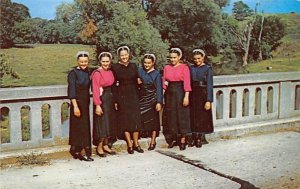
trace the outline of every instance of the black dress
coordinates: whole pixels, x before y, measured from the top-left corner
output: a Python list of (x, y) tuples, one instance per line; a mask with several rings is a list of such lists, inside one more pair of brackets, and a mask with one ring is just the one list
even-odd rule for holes
[(192, 132), (195, 134), (204, 134), (211, 133), (214, 131), (213, 127), (212, 110), (205, 110), (204, 107), (206, 102), (213, 102), (213, 76), (211, 67), (208, 65), (204, 65), (199, 67), (195, 66), (191, 66), (192, 86), (192, 91), (190, 95), (191, 113), (191, 124)]
[(144, 137), (151, 137), (152, 135), (152, 131), (156, 131), (156, 136), (158, 136), (160, 129), (159, 112), (156, 111), (156, 104), (159, 103), (162, 105), (163, 101), (163, 97), (162, 80), (161, 75), (158, 70), (154, 70), (148, 73), (142, 68), (139, 68), (139, 75), (143, 83), (142, 83), (140, 91), (140, 108), (142, 124), (142, 132), (141, 136)]
[(90, 95), (89, 91), (90, 87), (89, 69), (83, 70), (78, 68), (74, 68), (69, 72), (68, 77), (68, 99), (76, 99), (81, 115), (80, 117), (76, 117), (73, 112), (74, 112), (74, 108), (71, 102), (70, 109), (70, 119), (69, 140), (69, 144), (73, 146), (85, 148), (91, 146), (91, 141), (90, 118), (89, 110), (90, 102)]
[(138, 69), (136, 64), (130, 63), (126, 66), (122, 64), (118, 63), (112, 65), (112, 70), (114, 74), (115, 78), (115, 85), (114, 90), (116, 101), (118, 105), (117, 118), (117, 125), (119, 132), (119, 137), (122, 138), (124, 132), (133, 132), (141, 130), (141, 120), (139, 103), (138, 88), (137, 80), (138, 76)]
[[(171, 141), (183, 136), (184, 135), (186, 136), (191, 134), (190, 119), (190, 106), (183, 106), (183, 100), (186, 92), (191, 91), (190, 80), (190, 71), (188, 66), (184, 64), (176, 67), (170, 65), (166, 65), (164, 69), (164, 77), (163, 75), (164, 80), (168, 82), (164, 96), (165, 98), (165, 103), (163, 113), (163, 132), (165, 136), (167, 143), (170, 143)], [(165, 81), (164, 84), (166, 86)]]

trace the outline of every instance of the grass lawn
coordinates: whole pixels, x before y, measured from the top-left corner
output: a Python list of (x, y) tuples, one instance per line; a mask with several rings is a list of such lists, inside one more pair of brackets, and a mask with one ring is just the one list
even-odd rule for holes
[(70, 44), (41, 44), (37, 45), (34, 45), (34, 48), (21, 48), (1, 49), (0, 52), (6, 54), (13, 69), (20, 75), (20, 79), (13, 79), (9, 76), (4, 76), (3, 81), (3, 85), (6, 87), (29, 86), (57, 85), (62, 84), (66, 84), (67, 80), (67, 73), (72, 67), (77, 65), (76, 61), (75, 56), (78, 51), (84, 50), (89, 52), (91, 56), (91, 62), (95, 63), (94, 48), (90, 46), (86, 45)]

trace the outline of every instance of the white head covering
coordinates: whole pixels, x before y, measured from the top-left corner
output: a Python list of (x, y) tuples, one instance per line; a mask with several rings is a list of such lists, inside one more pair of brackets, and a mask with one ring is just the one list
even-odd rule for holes
[(78, 58), (78, 56), (83, 55), (85, 55), (89, 57), (89, 53), (86, 51), (79, 51), (78, 53), (77, 51), (76, 58), (77, 60)]
[(144, 54), (144, 58), (145, 56), (149, 56), (153, 57), (155, 63), (156, 61), (156, 56), (153, 54)]
[(181, 59), (182, 55), (182, 50), (179, 48), (171, 48), (170, 51), (174, 51), (173, 50), (178, 52)]
[(101, 56), (105, 54), (109, 55), (110, 59), (112, 59), (112, 54), (109, 52), (101, 52), (98, 56), (98, 60), (100, 60)]
[(194, 55), (195, 52), (198, 52), (202, 54), (204, 58), (206, 54), (205, 54), (204, 50), (200, 49), (195, 49), (192, 51)]
[(128, 46), (122, 46), (118, 48), (117, 51), (118, 56), (119, 55), (119, 51), (123, 49), (125, 49), (129, 52), (127, 53), (130, 53), (130, 50)]

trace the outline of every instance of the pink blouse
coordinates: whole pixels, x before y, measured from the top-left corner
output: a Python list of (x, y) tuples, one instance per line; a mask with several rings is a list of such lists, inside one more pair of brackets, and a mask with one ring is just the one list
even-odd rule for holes
[(93, 72), (91, 76), (92, 83), (93, 97), (93, 101), (95, 105), (100, 105), (102, 104), (101, 97), (103, 89), (103, 87), (111, 86), (114, 82), (115, 79), (111, 70), (108, 70), (106, 71), (100, 68), (99, 68)]
[(184, 91), (187, 92), (191, 91), (190, 75), (190, 71), (187, 65), (185, 64), (181, 64), (175, 67), (171, 65), (166, 65), (164, 69), (163, 80), (163, 87), (166, 91), (167, 88), (166, 81), (170, 82), (175, 81), (183, 81), (184, 87)]

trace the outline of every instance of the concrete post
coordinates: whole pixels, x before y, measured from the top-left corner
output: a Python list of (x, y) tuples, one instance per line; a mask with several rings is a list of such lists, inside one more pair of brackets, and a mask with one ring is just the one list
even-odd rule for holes
[(293, 100), (292, 97), (293, 95), (291, 94), (295, 91), (290, 89), (292, 89), (292, 82), (290, 81), (283, 81), (285, 82), (280, 82), (279, 93), (279, 119), (284, 118), (288, 118), (292, 110), (293, 104), (292, 105)]

